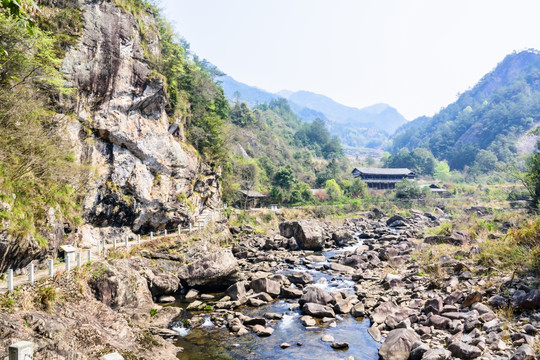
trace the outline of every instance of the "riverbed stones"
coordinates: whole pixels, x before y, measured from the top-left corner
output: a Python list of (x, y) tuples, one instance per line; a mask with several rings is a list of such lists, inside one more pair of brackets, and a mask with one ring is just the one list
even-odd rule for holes
[(368, 329), (368, 333), (375, 341), (380, 342), (382, 337), (381, 333), (378, 327), (374, 324)]
[(347, 349), (349, 348), (349, 344), (346, 342), (335, 342), (329, 345), (336, 350), (342, 350)]
[(308, 327), (312, 327), (316, 325), (316, 321), (315, 320), (312, 316), (306, 315), (305, 315), (301, 317), (300, 320), (303, 326)]
[(260, 337), (267, 337), (272, 335), (274, 331), (274, 329), (270, 327), (266, 327), (262, 325), (255, 325), (251, 327), (251, 328), (256, 335)]
[(302, 307), (302, 312), (305, 314), (320, 318), (325, 317), (335, 317), (335, 314), (333, 310), (328, 306), (315, 303), (305, 303)]
[(523, 344), (513, 353), (511, 358), (509, 359), (512, 360), (531, 360), (536, 359), (536, 354), (534, 350), (531, 346), (527, 344)]
[(409, 358), (414, 342), (420, 341), (420, 337), (411, 329), (396, 329), (389, 332), (383, 344), (379, 350), (379, 355), (382, 360), (406, 360)]
[(248, 282), (242, 281), (235, 283), (229, 287), (227, 289), (225, 293), (233, 300), (237, 300), (246, 296), (246, 289), (245, 287), (247, 283)]
[(323, 335), (321, 339), (321, 341), (326, 342), (334, 342), (334, 337), (331, 335)]
[(302, 290), (296, 288), (288, 287), (282, 287), (281, 290), (281, 297), (289, 299), (301, 298), (301, 297), (303, 294)]
[(289, 343), (285, 342), (283, 343), (281, 343), (280, 346), (282, 349), (285, 349), (290, 347), (291, 345)]

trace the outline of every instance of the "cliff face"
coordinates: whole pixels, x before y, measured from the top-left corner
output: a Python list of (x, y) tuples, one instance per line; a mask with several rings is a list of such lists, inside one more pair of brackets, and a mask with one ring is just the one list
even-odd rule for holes
[[(220, 203), (218, 176), (209, 166), (201, 162), (192, 148), (183, 141), (180, 119), (170, 119), (165, 112), (167, 101), (163, 78), (150, 68), (147, 57), (160, 58), (159, 33), (153, 15), (149, 13), (134, 15), (118, 7), (114, 3), (86, 1), (82, 4), (85, 22), (84, 31), (77, 45), (66, 54), (62, 69), (78, 93), (75, 108), (79, 121), (78, 125), (73, 126), (72, 133), (77, 135), (78, 156), (81, 162), (91, 163), (98, 172), (98, 178), (90, 185), (83, 204), (85, 217), (91, 227), (127, 227), (137, 233), (146, 233), (167, 228), (174, 229), (179, 225), (186, 226), (206, 207), (215, 207)], [(87, 225), (82, 237), (92, 232)], [(144, 24), (145, 28), (141, 29), (139, 24)]]
[(139, 10), (136, 15), (119, 7), (113, 2), (79, 0), (78, 5), (84, 12), (84, 29), (76, 45), (66, 51), (61, 68), (74, 92), (70, 100), (62, 100), (62, 106), (75, 115), (66, 132), (71, 141), (78, 161), (83, 164), (89, 164), (95, 174), (84, 189), (83, 212), (85, 224), (75, 229), (64, 229), (62, 219), (52, 211), (49, 234), (45, 234), (49, 244), (48, 249), (40, 249), (34, 238), (0, 240), (0, 270), (24, 267), (33, 259), (56, 253), (58, 246), (64, 243), (93, 246), (101, 239), (112, 241), (113, 237), (121, 238), (167, 229), (176, 229), (178, 225), (185, 227), (205, 209), (217, 207), (221, 201), (217, 173), (200, 159), (196, 151), (184, 139), (181, 118), (169, 118), (165, 110), (168, 103), (163, 76), (153, 70), (148, 58), (160, 58), (159, 29), (153, 14)]

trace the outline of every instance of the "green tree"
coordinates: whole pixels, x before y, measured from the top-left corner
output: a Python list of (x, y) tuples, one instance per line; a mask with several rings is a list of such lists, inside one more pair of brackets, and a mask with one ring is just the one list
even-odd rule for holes
[(350, 196), (354, 198), (363, 198), (367, 196), (368, 192), (368, 187), (366, 183), (359, 178), (355, 178), (352, 183), (350, 187)]
[(277, 171), (275, 175), (273, 180), (273, 184), (287, 190), (291, 190), (296, 181), (292, 168), (291, 168), (289, 164), (288, 166)]
[(408, 180), (406, 179), (396, 184), (395, 193), (396, 198), (405, 199), (416, 199), (420, 197), (422, 193), (422, 191), (417, 182), (413, 180)]
[(343, 192), (340, 187), (337, 183), (335, 179), (331, 179), (327, 181), (326, 182), (325, 187), (326, 193), (330, 201), (334, 202), (334, 201), (338, 200), (341, 195), (343, 195)]
[(435, 168), (434, 175), (434, 177), (440, 180), (446, 180), (448, 177), (450, 172), (450, 168), (447, 162), (448, 161), (442, 161), (438, 162)]

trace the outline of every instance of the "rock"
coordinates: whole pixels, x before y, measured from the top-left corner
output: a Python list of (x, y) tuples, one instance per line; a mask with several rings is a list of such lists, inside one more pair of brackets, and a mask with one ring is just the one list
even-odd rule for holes
[(383, 281), (383, 286), (386, 290), (398, 287), (403, 287), (404, 285), (403, 281), (402, 280), (402, 276), (389, 273), (385, 277)]
[(185, 299), (189, 299), (187, 300), (193, 299), (197, 297), (198, 297), (199, 293), (200, 292), (195, 289), (190, 289), (185, 296)]
[(285, 343), (280, 344), (280, 347), (283, 349), (289, 348), (291, 345), (289, 343), (283, 342)]
[(439, 315), (443, 308), (443, 302), (441, 298), (436, 298), (434, 299), (430, 299), (425, 302), (425, 306), (424, 307), (426, 315), (432, 314)]
[(347, 273), (351, 274), (354, 273), (354, 268), (344, 265), (337, 263), (331, 263), (330, 265), (330, 269), (335, 271), (343, 273)]
[(330, 335), (323, 335), (321, 339), (321, 341), (326, 342), (334, 342), (334, 337)]
[(283, 316), (282, 314), (274, 313), (267, 313), (264, 315), (266, 319), (273, 320), (280, 320), (284, 317)]
[(379, 350), (379, 355), (382, 360), (406, 360), (409, 358), (414, 342), (420, 341), (420, 337), (412, 330), (408, 329), (396, 329), (389, 332), (383, 344)]
[(149, 270), (144, 273), (144, 275), (147, 279), (149, 288), (153, 296), (158, 297), (162, 295), (168, 295), (173, 294), (179, 290), (180, 286), (180, 279), (172, 273), (166, 273), (166, 272), (156, 275)]
[(363, 303), (360, 302), (353, 306), (353, 307), (351, 310), (351, 315), (355, 317), (363, 317), (365, 313), (365, 308)]
[(348, 245), (348, 243), (354, 239), (353, 236), (353, 232), (349, 230), (345, 229), (340, 229), (335, 231), (332, 235), (332, 239), (338, 247)]
[(429, 351), (429, 346), (421, 341), (416, 341), (413, 345), (410, 353), (409, 360), (421, 360), (424, 354), (428, 351)]
[(271, 336), (274, 331), (274, 329), (270, 327), (266, 327), (262, 325), (254, 325), (252, 328), (253, 331), (257, 336), (262, 337), (266, 337)]
[(495, 308), (502, 308), (506, 306), (507, 304), (507, 300), (503, 297), (499, 295), (495, 295), (490, 298), (489, 297), (488, 304), (491, 306)]
[(347, 342), (335, 342), (330, 345), (333, 349), (338, 350), (344, 349), (348, 349), (349, 345)]
[(460, 341), (455, 341), (448, 346), (448, 350), (451, 352), (454, 357), (461, 359), (473, 359), (478, 357), (482, 355), (482, 351), (478, 347), (471, 345), (466, 344)]
[(387, 301), (378, 306), (372, 313), (372, 320), (376, 323), (385, 323), (387, 316), (393, 316), (397, 322), (398, 322), (409, 316), (409, 309), (403, 309), (398, 306), (391, 301)]
[(405, 223), (408, 221), (405, 218), (399, 215), (394, 215), (386, 221), (386, 225), (389, 226), (394, 223), (398, 221), (402, 222), (400, 223)]
[(464, 301), (462, 305), (463, 308), (469, 307), (475, 303), (477, 302), (481, 302), (482, 300), (482, 294), (479, 292), (473, 292), (473, 293), (467, 296)]
[(353, 306), (351, 302), (349, 300), (345, 299), (337, 302), (336, 303), (334, 307), (335, 312), (341, 314), (346, 314), (350, 312)]
[(251, 318), (251, 317), (244, 316), (241, 320), (242, 320), (244, 325), (249, 326), (259, 325), (266, 326), (266, 321), (264, 318), (256, 317)]
[(281, 291), (281, 287), (279, 283), (275, 281), (271, 280), (267, 278), (262, 278), (251, 281), (250, 286), (253, 291), (257, 293), (261, 293), (263, 292), (275, 297), (279, 296)]
[(527, 344), (523, 344), (515, 351), (510, 359), (511, 360), (532, 360), (536, 359), (536, 354), (534, 350), (531, 346)]
[(536, 335), (538, 332), (538, 331), (535, 327), (530, 324), (527, 324), (523, 326), (523, 331), (524, 331), (528, 334), (532, 336)]
[(325, 317), (335, 317), (335, 314), (333, 310), (328, 306), (315, 303), (306, 303), (302, 306), (302, 310), (305, 314), (320, 318)]
[(451, 360), (452, 358), (452, 353), (448, 350), (440, 348), (435, 348), (437, 349), (431, 349), (425, 352), (422, 358), (422, 360)]
[(192, 302), (186, 307), (186, 310), (198, 310), (204, 307), (204, 303), (203, 303), (200, 301), (196, 300)]
[(316, 325), (316, 321), (312, 317), (308, 315), (305, 315), (301, 317), (300, 320), (303, 326), (308, 327), (312, 327)]
[(382, 337), (379, 328), (374, 324), (368, 329), (368, 333), (375, 341), (380, 342)]
[(326, 305), (334, 301), (333, 297), (329, 294), (323, 290), (317, 287), (309, 286), (306, 291), (301, 297), (299, 301), (300, 305), (307, 303), (314, 303), (324, 305)]
[(515, 309), (526, 310), (536, 309), (540, 308), (540, 291), (536, 290), (532, 290), (527, 293), (522, 290), (518, 290), (512, 297), (510, 301), (510, 305)]
[(300, 249), (309, 250), (322, 250), (324, 241), (324, 230), (317, 221), (311, 220), (300, 220), (296, 221), (290, 221), (281, 223), (279, 226), (281, 236), (288, 238), (294, 237)]
[(306, 260), (312, 263), (321, 263), (326, 261), (326, 259), (324, 255), (310, 255), (305, 257)]
[(248, 305), (255, 307), (259, 307), (264, 305), (268, 303), (266, 301), (255, 298), (251, 297), (253, 298), (249, 298), (248, 303)]
[(455, 290), (444, 299), (444, 304), (447, 305), (453, 305), (459, 302), (460, 302), (463, 297), (463, 293), (461, 291), (457, 290)]
[(158, 302), (161, 303), (174, 303), (176, 300), (177, 299), (173, 296), (163, 295), (158, 298)]
[(443, 330), (447, 329), (450, 323), (450, 319), (449, 318), (437, 315), (431, 315), (428, 320), (429, 320), (429, 324), (433, 326), (437, 329)]
[(302, 290), (294, 288), (288, 287), (282, 287), (281, 290), (281, 297), (289, 299), (300, 298), (303, 294)]
[(464, 231), (457, 230), (453, 230), (450, 235), (450, 236), (447, 237), (447, 242), (453, 244), (457, 246), (462, 246), (468, 244), (470, 240), (470, 236), (468, 232)]
[(227, 289), (225, 293), (233, 300), (237, 300), (246, 296), (246, 289), (245, 287), (246, 283), (245, 281), (241, 281), (235, 283), (228, 288)]
[(190, 287), (203, 286), (214, 288), (225, 288), (235, 281), (234, 276), (238, 271), (238, 264), (230, 249), (219, 249), (187, 265), (180, 267), (178, 271), (178, 277)]
[(238, 332), (240, 329), (245, 328), (240, 319), (238, 318), (232, 318), (228, 323), (228, 327), (230, 331), (234, 332)]
[(297, 284), (306, 285), (313, 282), (313, 277), (308, 273), (304, 271), (298, 271), (287, 275), (288, 280), (292, 283)]

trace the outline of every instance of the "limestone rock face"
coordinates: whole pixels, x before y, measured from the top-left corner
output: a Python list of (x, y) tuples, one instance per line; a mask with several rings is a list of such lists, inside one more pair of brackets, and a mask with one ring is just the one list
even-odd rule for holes
[(184, 226), (206, 207), (215, 207), (220, 201), (217, 179), (218, 175), (207, 165), (200, 161), (191, 147), (184, 143), (181, 120), (169, 118), (164, 110), (168, 102), (164, 87), (164, 79), (149, 67), (146, 56), (159, 57), (160, 52), (158, 28), (151, 13), (138, 14), (141, 23), (145, 24), (143, 41), (138, 21), (133, 15), (118, 7), (112, 2), (98, 2), (83, 0), (81, 6), (84, 11), (84, 30), (77, 45), (67, 52), (61, 69), (77, 92), (77, 102), (73, 105), (79, 121), (79, 128), (73, 124), (72, 134), (79, 160), (93, 165), (98, 171), (98, 178), (90, 187), (84, 202), (85, 219), (92, 225), (99, 227), (119, 227), (126, 226), (136, 233), (161, 230), (165, 228), (175, 228), (179, 224)]
[(204, 256), (190, 264), (182, 266), (178, 271), (178, 277), (190, 287), (202, 286), (218, 288), (226, 288), (231, 285), (237, 280), (235, 275), (238, 271), (238, 264), (230, 249), (220, 249)]

